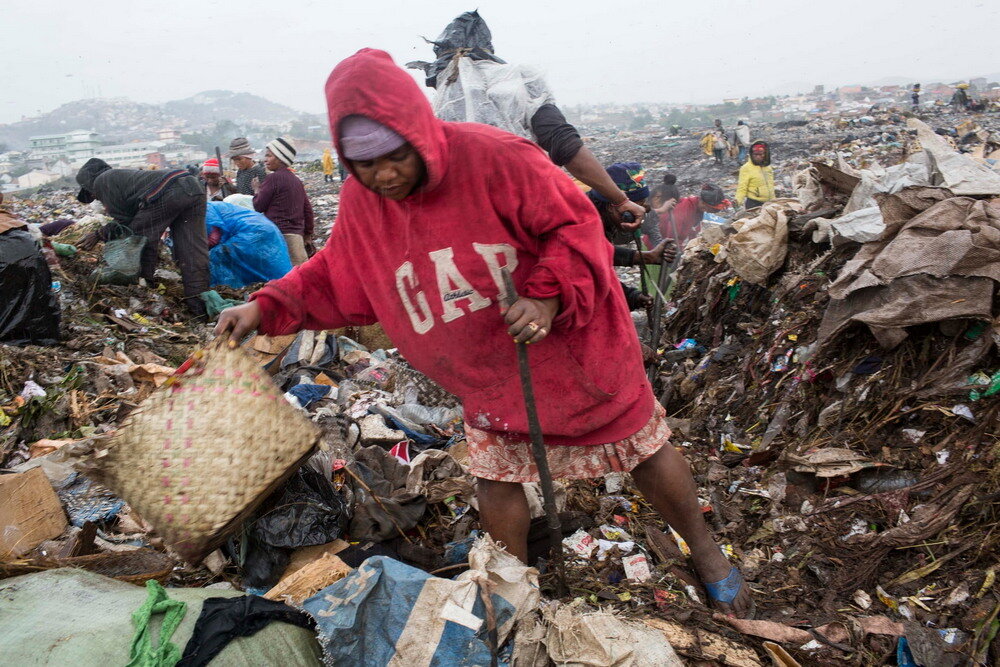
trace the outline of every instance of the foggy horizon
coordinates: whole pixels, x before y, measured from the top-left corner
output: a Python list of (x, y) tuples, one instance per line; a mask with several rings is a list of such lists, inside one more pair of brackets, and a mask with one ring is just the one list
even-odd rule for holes
[[(727, 99), (811, 91), (816, 86), (865, 85), (891, 78), (912, 77), (912, 81), (944, 83), (1000, 73), (1000, 58), (992, 45), (992, 27), (1000, 17), (1000, 7), (975, 0), (959, 0), (946, 6), (928, 1), (868, 3), (852, 0), (840, 4), (836, 17), (826, 9), (780, 0), (766, 4), (717, 0), (679, 7), (655, 7), (646, 12), (615, 12), (607, 4), (582, 0), (571, 7), (545, 6), (519, 1), (479, 3), (478, 10), (492, 31), (496, 54), (508, 62), (538, 67), (560, 104), (648, 103), (709, 104)], [(275, 4), (252, 1), (223, 8), (190, 0), (177, 0), (167, 9), (148, 0), (106, 3), (100, 15), (67, 0), (56, 0), (45, 5), (18, 1), (4, 9), (7, 30), (0, 49), (4, 62), (16, 64), (5, 73), (7, 94), (0, 104), (0, 123), (11, 123), (51, 111), (66, 102), (90, 98), (127, 98), (136, 102), (158, 104), (215, 89), (251, 93), (306, 113), (325, 113), (323, 86), (334, 65), (365, 46), (387, 50), (401, 67), (411, 60), (433, 60), (432, 48), (420, 36), (435, 39), (451, 19), (477, 5), (447, 0), (430, 8), (395, 0), (375, 6), (334, 6), (311, 0)], [(422, 72), (410, 71), (423, 86)]]

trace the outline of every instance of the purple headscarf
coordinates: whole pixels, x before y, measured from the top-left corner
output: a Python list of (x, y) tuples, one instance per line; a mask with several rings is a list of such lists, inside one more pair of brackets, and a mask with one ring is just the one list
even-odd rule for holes
[(370, 160), (392, 152), (407, 142), (405, 139), (394, 131), (367, 117), (357, 114), (348, 116), (340, 123), (340, 140), (343, 157), (350, 160)]

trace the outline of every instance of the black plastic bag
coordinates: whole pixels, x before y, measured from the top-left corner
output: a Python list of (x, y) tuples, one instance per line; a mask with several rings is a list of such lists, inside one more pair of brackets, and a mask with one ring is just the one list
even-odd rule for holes
[(242, 552), (241, 570), (243, 579), (243, 585), (248, 588), (268, 590), (276, 584), (284, 572), (291, 558), (292, 549), (272, 547), (262, 542), (259, 535), (249, 528), (244, 536), (246, 542), (240, 543), (240, 551), (236, 555), (237, 563)]
[(106, 242), (102, 254), (102, 265), (93, 271), (93, 276), (99, 284), (129, 285), (134, 284), (138, 281), (141, 271), (141, 256), (147, 240), (144, 236), (134, 235)]
[(242, 565), (244, 585), (254, 588), (270, 588), (278, 581), (289, 561), (291, 553), (295, 548), (325, 544), (341, 537), (350, 518), (350, 508), (343, 496), (337, 492), (324, 474), (307, 464), (298, 470), (283, 487), (270, 496), (256, 512), (256, 517), (245, 524)]
[(255, 530), (266, 544), (276, 547), (294, 548), (325, 544), (341, 537), (348, 520), (348, 509), (344, 500), (322, 473), (316, 471), (308, 466), (304, 466), (286, 484), (272, 509), (259, 515), (255, 523)]
[(439, 37), (431, 43), (437, 59), (432, 63), (418, 61), (407, 63), (407, 67), (413, 69), (423, 69), (426, 76), (426, 87), (437, 88), (437, 77), (447, 66), (456, 53), (463, 50), (462, 54), (476, 60), (487, 60), (502, 64), (506, 62), (494, 55), (491, 32), (485, 22), (475, 10), (462, 14), (449, 23)]
[(22, 228), (16, 228), (0, 234), (0, 293), (0, 341), (10, 344), (27, 344), (54, 345), (58, 343), (60, 314), (58, 298), (51, 290), (52, 282), (50, 270), (42, 253), (29, 232)]

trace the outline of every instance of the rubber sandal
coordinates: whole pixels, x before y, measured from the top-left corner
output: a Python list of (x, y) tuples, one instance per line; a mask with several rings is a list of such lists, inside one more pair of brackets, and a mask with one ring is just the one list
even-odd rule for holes
[[(736, 598), (743, 587), (748, 586), (740, 570), (735, 565), (724, 579), (714, 582), (703, 582), (704, 587), (710, 600), (723, 604), (727, 604), (731, 605)], [(752, 598), (747, 613), (743, 618), (752, 619), (755, 611), (755, 605)]]

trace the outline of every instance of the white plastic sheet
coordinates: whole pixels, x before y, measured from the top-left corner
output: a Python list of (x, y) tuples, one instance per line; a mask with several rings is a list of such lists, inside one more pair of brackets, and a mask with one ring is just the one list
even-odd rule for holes
[(916, 129), (920, 143), (930, 160), (931, 184), (942, 185), (950, 190), (956, 195), (1000, 195), (1000, 175), (984, 164), (978, 162), (968, 156), (956, 152), (926, 124), (914, 118), (907, 120), (908, 127)]
[(467, 57), (456, 57), (439, 76), (433, 107), (435, 115), (444, 121), (484, 123), (533, 140), (530, 120), (541, 106), (555, 102), (540, 72), (527, 66), (496, 63), (484, 60), (475, 61)]

